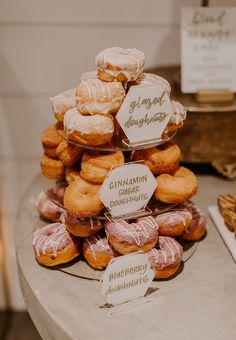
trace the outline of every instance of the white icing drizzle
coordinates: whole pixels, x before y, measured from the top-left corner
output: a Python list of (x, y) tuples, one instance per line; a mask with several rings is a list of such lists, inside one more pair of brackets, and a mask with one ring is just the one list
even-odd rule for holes
[(65, 91), (59, 94), (54, 97), (50, 98), (53, 107), (53, 111), (57, 113), (64, 113), (68, 110), (72, 108), (76, 107), (76, 95), (75, 97), (76, 89), (74, 88)]
[(93, 218), (91, 217), (89, 217), (90, 225), (91, 229), (95, 229), (94, 228)]
[(90, 133), (100, 134), (113, 133), (114, 131), (114, 124), (112, 119), (110, 116), (106, 116), (97, 114), (93, 116), (85, 116), (80, 113), (76, 108), (75, 108), (68, 111), (67, 112), (64, 117), (64, 125), (67, 130), (71, 133), (75, 132), (73, 131), (78, 131), (82, 134), (92, 134)]
[(41, 229), (36, 231), (34, 234), (32, 245), (35, 246), (35, 251), (38, 257), (41, 253), (45, 255), (47, 252), (48, 248), (52, 248), (52, 252), (54, 257), (56, 257), (59, 246), (64, 238), (68, 236), (69, 235), (66, 229), (64, 224), (60, 223), (54, 223), (46, 226)]
[(189, 211), (185, 210), (170, 210), (170, 211), (156, 216), (155, 219), (157, 223), (168, 223), (169, 226), (174, 225), (179, 222), (184, 224), (185, 227), (186, 225), (186, 217), (191, 217), (191, 213)]
[(78, 108), (82, 113), (87, 112), (91, 114), (101, 113), (102, 114), (107, 114), (113, 112), (117, 112), (122, 103), (125, 96), (125, 92), (123, 87), (120, 82), (109, 82), (111, 83), (104, 82), (99, 79), (89, 79), (87, 80), (83, 80), (80, 84), (77, 89), (77, 100)]
[(143, 73), (136, 81), (137, 84), (140, 85), (144, 86), (157, 85), (157, 84), (163, 87), (163, 88), (169, 97), (171, 92), (171, 87), (168, 81), (162, 77), (155, 74), (149, 73)]
[(143, 236), (146, 240), (150, 238), (150, 230), (148, 230), (148, 226), (149, 227), (157, 231), (157, 236), (158, 234), (158, 226), (154, 218), (152, 217), (145, 217), (137, 220), (137, 221), (138, 222), (129, 224), (129, 223), (123, 220), (124, 221), (120, 221), (112, 222), (107, 224), (108, 228), (113, 224), (116, 228), (116, 232), (111, 226), (111, 232), (106, 228), (107, 235), (115, 233), (119, 239), (119, 235), (123, 236), (125, 238), (127, 236), (134, 240), (138, 247), (142, 244), (141, 239)]
[(146, 254), (149, 256), (150, 260), (154, 259), (154, 262), (159, 269), (163, 269), (166, 265), (170, 265), (176, 263), (177, 263), (181, 260), (182, 256), (182, 247), (178, 244), (176, 240), (170, 237), (163, 236), (159, 236), (159, 245), (160, 249), (153, 248)]
[[(125, 75), (128, 81), (137, 79), (138, 77), (143, 71), (145, 61), (145, 57), (144, 53), (134, 48), (133, 49), (129, 48), (126, 49), (118, 47), (113, 47), (104, 50), (99, 53), (96, 57), (95, 61), (99, 69), (104, 71), (116, 77), (121, 72)], [(110, 66), (108, 65), (112, 65), (117, 70), (112, 70), (106, 67)]]
[(97, 234), (95, 237), (95, 235), (85, 239), (88, 244), (90, 249), (91, 249), (94, 259), (96, 259), (95, 246), (104, 250), (110, 250), (109, 244), (108, 243), (106, 239), (106, 238), (99, 237), (101, 236)]
[(173, 100), (171, 101), (173, 112), (169, 122), (175, 124), (182, 124), (183, 122), (186, 118), (186, 110), (184, 106), (178, 102)]

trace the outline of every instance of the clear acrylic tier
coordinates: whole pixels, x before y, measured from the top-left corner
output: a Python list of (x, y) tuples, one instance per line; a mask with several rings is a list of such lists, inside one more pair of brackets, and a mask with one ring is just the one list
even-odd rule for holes
[[(150, 215), (155, 216), (163, 213), (169, 211), (179, 204), (173, 203), (167, 204), (152, 198), (149, 202), (146, 208), (139, 212), (127, 215), (122, 216), (115, 219), (119, 219), (121, 218), (127, 220), (133, 220), (139, 217), (146, 216)], [(58, 195), (58, 191), (62, 190), (66, 188), (68, 184), (64, 181), (59, 181), (51, 180), (41, 176), (42, 186), (43, 190), (51, 201), (60, 207), (64, 209), (62, 200)], [(109, 215), (109, 212), (105, 207), (99, 215), (93, 216), (88, 217), (92, 224), (94, 219), (95, 220), (107, 221), (112, 219), (112, 216)]]
[(148, 140), (141, 141), (137, 143), (130, 143), (129, 141), (123, 134), (117, 133), (114, 134), (110, 141), (105, 144), (98, 145), (94, 146), (84, 145), (86, 144), (81, 144), (71, 139), (67, 136), (65, 135), (64, 131), (60, 130), (58, 130), (58, 134), (65, 140), (70, 143), (75, 145), (81, 148), (92, 150), (112, 152), (115, 151), (121, 151), (123, 152), (128, 151), (139, 150), (148, 148), (161, 145), (168, 142), (175, 136), (176, 132), (177, 131), (170, 131), (167, 133), (163, 133), (161, 137), (159, 138)]

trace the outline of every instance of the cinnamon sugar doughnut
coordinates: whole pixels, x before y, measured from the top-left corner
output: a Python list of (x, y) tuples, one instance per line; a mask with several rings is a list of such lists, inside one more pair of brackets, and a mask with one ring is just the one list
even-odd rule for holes
[(79, 241), (72, 238), (62, 223), (52, 223), (54, 224), (49, 224), (34, 233), (33, 241), (32, 243), (36, 258), (38, 262), (44, 265), (49, 266), (55, 266), (64, 263), (66, 263), (79, 256), (81, 251)]
[(62, 142), (62, 138), (58, 133), (56, 124), (49, 126), (48, 128), (44, 130), (41, 137), (42, 143), (43, 148), (45, 153), (48, 157), (57, 159), (58, 158), (56, 152), (58, 145)]
[(179, 268), (181, 263), (183, 253), (183, 249), (181, 245), (177, 241), (171, 237), (163, 236), (159, 236), (158, 243), (158, 249), (154, 248), (147, 252), (148, 257), (152, 268), (156, 271), (155, 278), (159, 279), (160, 278), (168, 278), (175, 274)]
[(97, 152), (89, 151), (84, 153), (82, 158), (80, 175), (83, 179), (96, 184), (102, 184), (112, 167), (124, 164), (124, 157), (122, 151), (110, 152)]
[(141, 150), (137, 150), (133, 152), (131, 157), (133, 161), (144, 160), (145, 163), (154, 174), (172, 173), (179, 167), (180, 157), (180, 150), (177, 144), (170, 143), (166, 143), (159, 146)]
[(80, 158), (83, 151), (82, 148), (78, 147), (78, 146), (73, 144), (66, 141), (62, 141), (58, 146), (56, 150), (56, 154), (57, 156), (62, 162), (65, 166), (71, 166), (75, 164)]
[(48, 156), (44, 155), (43, 155), (41, 159), (40, 166), (41, 164), (41, 171), (44, 176), (51, 179), (56, 179), (61, 180), (59, 179), (64, 179), (65, 173), (65, 167), (63, 163), (59, 160), (50, 158)]
[(114, 126), (113, 119), (111, 115), (101, 115), (87, 116), (83, 115), (76, 109), (71, 109), (65, 114), (64, 121), (64, 125), (66, 134), (68, 138), (81, 144), (90, 146), (94, 146), (106, 143), (111, 139), (114, 132)]
[(105, 115), (115, 113), (117, 113), (119, 109), (123, 102), (125, 95), (125, 91), (122, 83), (118, 82), (109, 82), (109, 83), (102, 81), (99, 79), (89, 79), (87, 80), (83, 80), (79, 85), (76, 92), (77, 104), (79, 111), (83, 114), (87, 114), (91, 115), (100, 114)]
[(175, 209), (174, 209), (156, 216), (155, 215), (155, 219), (158, 225), (159, 229), (159, 235), (164, 236), (176, 237), (181, 235), (189, 226), (192, 220), (192, 216), (191, 212), (187, 209), (183, 209), (177, 208)]
[(79, 169), (76, 167), (67, 167), (65, 173), (65, 177), (68, 184), (69, 184), (74, 181), (81, 178), (80, 175), (80, 169)]
[(137, 219), (136, 223), (129, 223), (124, 220), (121, 220), (109, 222), (105, 225), (105, 229), (108, 240), (111, 244), (118, 252), (122, 254), (126, 254), (142, 250), (145, 252), (149, 250), (155, 246), (157, 242), (158, 238), (158, 227), (156, 221), (152, 216)]
[(199, 209), (194, 205), (190, 206), (190, 208), (192, 216), (192, 221), (186, 230), (182, 233), (181, 238), (181, 239), (191, 241), (197, 241), (201, 239), (205, 236), (206, 232), (206, 226), (207, 220), (205, 214)]
[(72, 215), (67, 212), (66, 211), (63, 215), (63, 221), (69, 233), (75, 236), (80, 237), (86, 237), (94, 235), (96, 233), (102, 229), (103, 225), (98, 219), (92, 218), (84, 218), (82, 219)]
[(75, 97), (76, 89), (74, 88), (65, 91), (59, 94), (52, 98), (50, 98), (52, 105), (53, 110), (55, 117), (59, 122), (63, 122), (64, 116), (67, 111), (72, 108), (76, 107), (76, 95)]
[(45, 192), (40, 192), (36, 200), (36, 206), (38, 213), (39, 211), (40, 216), (50, 221), (55, 222), (60, 221), (62, 213), (64, 212), (64, 209), (60, 207), (48, 198)]
[(129, 83), (129, 88), (132, 86), (139, 85), (143, 86), (158, 85), (162, 86), (168, 96), (170, 96), (171, 91), (171, 87), (168, 81), (162, 77), (158, 75), (150, 73), (143, 73), (139, 78), (134, 81)]
[(197, 179), (195, 175), (191, 171), (184, 167), (179, 167), (174, 173), (170, 174), (162, 174), (157, 177), (157, 187), (155, 191), (155, 198), (165, 203), (181, 203), (191, 198), (197, 191)]
[(84, 179), (80, 178), (69, 184), (65, 191), (64, 198), (64, 206), (67, 211), (71, 214), (76, 216), (80, 218), (90, 217), (98, 215), (102, 210), (104, 206), (99, 196), (100, 185), (92, 184), (83, 180)]
[(96, 269), (100, 269), (101, 270), (106, 268), (112, 258), (119, 256), (119, 255), (112, 247), (108, 242), (105, 236), (100, 236), (98, 233), (97, 235), (86, 238), (83, 241), (83, 255), (86, 260), (91, 267)]
[(104, 81), (111, 82), (116, 81), (125, 82), (137, 79), (143, 71), (145, 61), (145, 57), (144, 53), (134, 48), (128, 48), (126, 49), (118, 47), (113, 47), (104, 50), (99, 53), (96, 57), (96, 64), (98, 68), (98, 78)]

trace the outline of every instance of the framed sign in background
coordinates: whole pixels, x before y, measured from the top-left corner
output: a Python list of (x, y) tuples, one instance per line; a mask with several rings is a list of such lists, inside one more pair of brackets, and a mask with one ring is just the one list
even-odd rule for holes
[(215, 89), (225, 89), (236, 92), (236, 27), (235, 23), (236, 17), (236, 7), (183, 7), (181, 15), (181, 88), (183, 93), (194, 93), (200, 90)]

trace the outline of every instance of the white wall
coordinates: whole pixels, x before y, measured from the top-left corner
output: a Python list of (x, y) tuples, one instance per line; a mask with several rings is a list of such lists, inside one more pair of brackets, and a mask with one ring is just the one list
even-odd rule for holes
[[(198, 5), (202, 2), (198, 0), (125, 0), (121, 1), (113, 0), (1, 0), (0, 9), (0, 183), (0, 192), (3, 198), (2, 225), (4, 229), (5, 252), (8, 269), (7, 276), (10, 283), (11, 303), (15, 309), (22, 309), (24, 305), (18, 286), (15, 258), (13, 243), (17, 208), (20, 198), (32, 179), (39, 170), (39, 158), (42, 151), (40, 143), (40, 136), (43, 129), (53, 122), (53, 117), (50, 111), (48, 97), (58, 93), (63, 90), (77, 85), (79, 76), (82, 72), (94, 69), (94, 58), (98, 51), (104, 48), (113, 46), (136, 47), (145, 52), (147, 59), (147, 67), (168, 64), (179, 63), (179, 20), (180, 8), (184, 5)], [(234, 5), (235, 0), (227, 1), (211, 0), (212, 5)], [(3, 298), (0, 284), (0, 309)]]

